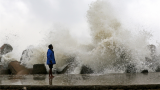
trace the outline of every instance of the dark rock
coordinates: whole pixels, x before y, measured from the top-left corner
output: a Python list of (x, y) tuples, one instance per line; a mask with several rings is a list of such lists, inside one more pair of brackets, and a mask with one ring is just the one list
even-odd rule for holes
[(136, 70), (135, 65), (131, 64), (128, 64), (126, 67), (126, 68), (125, 72), (128, 73), (136, 73)]
[[(69, 69), (69, 66), (70, 64), (67, 65), (62, 71), (58, 71), (56, 72), (57, 74), (63, 74), (67, 72), (68, 69)], [(55, 73), (55, 72), (54, 73)]]
[(148, 73), (148, 70), (142, 70), (141, 73)]
[(4, 68), (3, 65), (0, 65), (0, 75), (11, 74), (11, 72), (8, 68)]
[(9, 63), (8, 68), (10, 69), (11, 73), (11, 74), (16, 75), (20, 75), (31, 74), (32, 72), (32, 70), (30, 69), (25, 68), (23, 65), (20, 65), (20, 62), (16, 61), (13, 61)]
[[(70, 71), (72, 71), (76, 68), (78, 63), (77, 62), (73, 62), (71, 63), (70, 63), (64, 67), (65, 68), (61, 71), (58, 71), (57, 69), (57, 74), (61, 74), (70, 73)], [(95, 72), (90, 68), (88, 66), (84, 66), (84, 64), (81, 68), (81, 70), (80, 74), (91, 74)]]
[(57, 74), (68, 74), (72, 72), (73, 70), (74, 72), (74, 69), (78, 66), (78, 62), (74, 60), (74, 57), (71, 57), (65, 60), (70, 61), (68, 64), (63, 67), (64, 68), (59, 70), (58, 68), (57, 70)]
[[(20, 62), (23, 60), (24, 56), (26, 56), (26, 55), (23, 55), (27, 53), (27, 50), (25, 50), (22, 52), (22, 56), (21, 55)], [(27, 55), (27, 56), (29, 56)]]
[(12, 51), (13, 50), (12, 46), (8, 44), (5, 44), (1, 46), (0, 49), (0, 63), (1, 61), (1, 55), (3, 55), (7, 53)]
[(0, 73), (0, 75), (7, 75), (11, 74), (11, 71), (8, 69), (4, 69), (6, 70), (1, 70)]
[(35, 64), (33, 65), (33, 69), (32, 73), (35, 74), (47, 74), (46, 68), (44, 64)]
[(160, 72), (160, 66), (158, 66), (155, 71), (158, 72)]
[(4, 69), (3, 65), (0, 65), (0, 70)]
[(9, 44), (5, 44), (1, 46), (0, 51), (1, 56), (2, 55), (12, 51), (13, 49), (11, 45)]
[(95, 72), (90, 68), (87, 66), (83, 65), (81, 70), (80, 74), (91, 74)]
[(24, 61), (27, 57), (27, 60), (30, 60), (31, 56), (31, 55), (29, 54), (34, 52), (30, 49), (27, 49), (23, 51), (22, 54), (21, 58), (20, 59), (20, 63), (23, 59)]
[(8, 68), (4, 68), (3, 65), (0, 65), (0, 75), (2, 75), (11, 74), (10, 70)]

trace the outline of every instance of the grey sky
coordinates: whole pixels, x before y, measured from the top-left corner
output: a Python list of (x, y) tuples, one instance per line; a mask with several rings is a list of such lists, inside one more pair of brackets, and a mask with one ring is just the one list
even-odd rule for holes
[[(9, 43), (11, 38), (20, 38), (27, 42), (24, 42), (29, 45), (29, 44), (33, 43), (38, 42), (38, 40), (42, 39), (43, 33), (44, 33), (51, 29), (55, 23), (58, 23), (66, 25), (69, 29), (74, 26), (79, 26), (79, 29), (82, 25), (83, 27), (83, 23), (86, 23), (86, 11), (88, 10), (89, 6), (89, 5), (93, 0), (0, 0), (0, 32), (4, 34), (0, 35), (0, 38), (4, 40), (5, 43), (8, 40)], [(8, 38), (10, 39), (6, 39), (6, 35)], [(21, 42), (23, 41), (21, 40), (20, 40)]]

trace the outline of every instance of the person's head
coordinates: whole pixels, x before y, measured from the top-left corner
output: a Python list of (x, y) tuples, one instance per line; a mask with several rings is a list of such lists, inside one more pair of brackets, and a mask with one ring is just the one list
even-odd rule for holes
[(51, 43), (48, 47), (49, 49), (53, 49), (53, 47)]

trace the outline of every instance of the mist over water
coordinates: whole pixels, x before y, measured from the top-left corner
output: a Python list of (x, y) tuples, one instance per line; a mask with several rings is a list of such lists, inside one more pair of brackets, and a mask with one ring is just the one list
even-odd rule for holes
[[(132, 27), (130, 28), (123, 23), (119, 17), (120, 17), (116, 11), (112, 8), (111, 4), (106, 1), (102, 0), (97, 0), (91, 4), (88, 11), (87, 12), (87, 18), (90, 30), (90, 34), (92, 42), (90, 43), (79, 43), (75, 38), (70, 35), (70, 30), (67, 28), (63, 26), (59, 25), (55, 26), (53, 30), (52, 30), (46, 34), (45, 38), (43, 38), (38, 45), (33, 46), (33, 45), (28, 46), (28, 47), (22, 56), (21, 60), (21, 64), (27, 66), (25, 67), (32, 68), (34, 63), (35, 64), (42, 64), (42, 63), (46, 64), (46, 55), (48, 47), (49, 44), (53, 44), (53, 46), (55, 53), (55, 58), (57, 63), (54, 67), (58, 70), (62, 70), (66, 65), (72, 62), (73, 63), (69, 73), (74, 74), (79, 74), (83, 65), (90, 67), (94, 72), (96, 74), (117, 73), (121, 73), (125, 72), (127, 65), (131, 64), (136, 66), (136, 72), (140, 72), (140, 71), (148, 68), (149, 72), (154, 72), (156, 68), (155, 67), (159, 65), (159, 61), (158, 59), (150, 61), (150, 64), (147, 64), (146, 57), (151, 58), (151, 52), (148, 47), (149, 44), (150, 46), (149, 40), (151, 36), (152, 35), (148, 32), (144, 30), (137, 33), (132, 33), (133, 28)], [(13, 51), (15, 52), (11, 52), (6, 55), (4, 55), (1, 62), (7, 65), (11, 60), (16, 60), (20, 61), (20, 59), (14, 58), (12, 57), (17, 57), (13, 54), (17, 51)], [(158, 52), (155, 56), (159, 57)]]

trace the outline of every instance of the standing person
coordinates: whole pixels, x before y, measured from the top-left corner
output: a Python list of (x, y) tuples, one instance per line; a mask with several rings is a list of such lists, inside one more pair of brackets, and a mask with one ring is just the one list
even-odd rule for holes
[(51, 44), (47, 47), (49, 48), (47, 52), (47, 63), (49, 67), (49, 77), (53, 78), (54, 76), (53, 77), (52, 72), (53, 64), (56, 64), (55, 57), (54, 58), (54, 53), (52, 44)]

